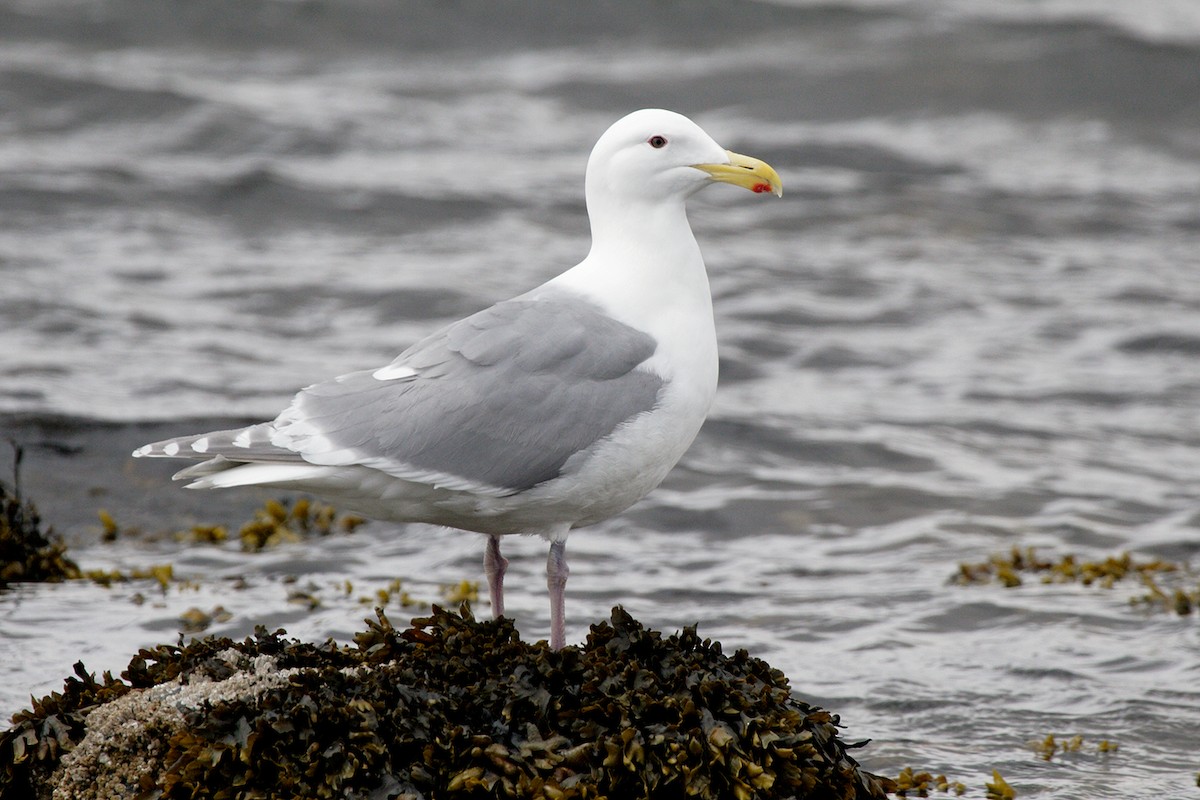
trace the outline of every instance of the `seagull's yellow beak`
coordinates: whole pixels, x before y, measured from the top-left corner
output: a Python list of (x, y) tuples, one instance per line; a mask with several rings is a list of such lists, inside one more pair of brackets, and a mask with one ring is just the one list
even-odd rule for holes
[(781, 178), (771, 166), (760, 160), (748, 156), (726, 151), (730, 160), (729, 164), (697, 164), (691, 166), (708, 174), (713, 180), (733, 184), (758, 193), (771, 192), (782, 198), (783, 191)]

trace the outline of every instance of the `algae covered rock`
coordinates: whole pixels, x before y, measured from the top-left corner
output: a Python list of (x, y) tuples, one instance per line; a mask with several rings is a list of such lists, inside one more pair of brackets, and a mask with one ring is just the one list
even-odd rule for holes
[(436, 609), (407, 630), (396, 630), (380, 612), (352, 646), (302, 644), (262, 630), (243, 642), (212, 638), (140, 652), (119, 680), (107, 674), (97, 682), (79, 664), (62, 692), (36, 702), (0, 739), (0, 797), (275, 798), (467, 798), (859, 798), (884, 797), (891, 783), (861, 770), (837, 735), (837, 717), (794, 699), (783, 674), (741, 650), (728, 657), (717, 643), (700, 639), (692, 627), (668, 638), (644, 627), (619, 608), (592, 629), (584, 646), (557, 651), (521, 641), (510, 620), (482, 622)]
[(24, 502), (17, 491), (0, 482), (0, 589), (13, 582), (59, 581), (82, 577), (78, 566), (66, 556), (66, 546), (55, 539), (51, 531), (43, 532), (37, 511), (31, 503)]

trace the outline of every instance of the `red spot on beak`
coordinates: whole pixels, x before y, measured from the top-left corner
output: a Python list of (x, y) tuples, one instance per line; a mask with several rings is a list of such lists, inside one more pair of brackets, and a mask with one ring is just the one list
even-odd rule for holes
[(760, 183), (753, 186), (752, 190), (756, 193), (764, 193), (773, 191), (772, 187), (768, 184), (764, 183)]

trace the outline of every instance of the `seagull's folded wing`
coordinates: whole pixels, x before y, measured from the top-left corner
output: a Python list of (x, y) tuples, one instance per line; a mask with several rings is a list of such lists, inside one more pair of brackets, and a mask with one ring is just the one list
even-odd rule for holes
[(626, 421), (655, 407), (664, 379), (640, 366), (655, 352), (654, 338), (608, 317), (590, 301), (566, 292), (544, 292), (506, 301), (460, 321), (417, 343), (384, 370), (357, 372), (303, 390), (273, 424), (273, 444), (300, 454), (308, 463), (323, 465), (365, 465), (397, 477), (451, 488), (502, 494), (516, 493), (558, 476), (569, 457), (592, 446)]

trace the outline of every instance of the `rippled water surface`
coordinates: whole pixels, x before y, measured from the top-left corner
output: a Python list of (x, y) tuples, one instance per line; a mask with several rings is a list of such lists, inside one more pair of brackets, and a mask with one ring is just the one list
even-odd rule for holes
[[(881, 2), (657, 4), (452, 4), (0, 1), (0, 424), (26, 448), (24, 487), (86, 568), (171, 564), (189, 582), (160, 593), (153, 584), (20, 586), (0, 596), (0, 714), (58, 686), (79, 657), (92, 669), (121, 669), (138, 647), (175, 639), (185, 609), (222, 606), (233, 615), (208, 632), (241, 636), (261, 622), (303, 638), (350, 637), (371, 608), (359, 601), (397, 577), (417, 600), (439, 600), (443, 585), (482, 578), (480, 536), (384, 524), (256, 555), (147, 535), (209, 521), (238, 525), (267, 494), (196, 495), (169, 484), (170, 465), (132, 463), (125, 454), (153, 438), (275, 415), (296, 388), (323, 377), (383, 363), (427, 330), (547, 280), (587, 252), (581, 175), (591, 144), (610, 122), (635, 107), (664, 106), (689, 114), (729, 148), (763, 157), (782, 173), (788, 193), (776, 202), (716, 186), (693, 199), (690, 214), (710, 267), (721, 347), (723, 381), (709, 425), (664, 486), (624, 516), (572, 535), (567, 635), (577, 640), (616, 603), (666, 631), (698, 622), (702, 633), (750, 650), (788, 673), (799, 695), (839, 712), (869, 769), (928, 768), (964, 782), (976, 798), (995, 768), (1026, 798), (1190, 797), (1200, 765), (1200, 632), (1198, 619), (1131, 606), (1143, 585), (953, 585), (958, 566), (1019, 545), (1096, 559), (1124, 551), (1186, 563), (1200, 552), (1200, 10), (1193, 2)], [(542, 542), (513, 540), (508, 607), (527, 637), (547, 635)], [(1043, 761), (1026, 743), (1049, 735), (1085, 737), (1080, 753)], [(144, 534), (100, 544), (98, 507)], [(289, 600), (298, 590), (320, 598), (318, 608)], [(1117, 741), (1117, 753), (1097, 754), (1100, 739)]]

